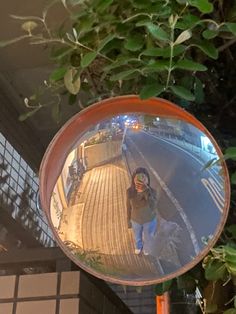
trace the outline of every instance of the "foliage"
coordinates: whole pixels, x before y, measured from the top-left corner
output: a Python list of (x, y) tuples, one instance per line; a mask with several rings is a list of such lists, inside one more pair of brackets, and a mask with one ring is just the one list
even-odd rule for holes
[(83, 263), (87, 266), (100, 273), (107, 275), (119, 276), (122, 272), (123, 270), (110, 266), (104, 264), (103, 261), (103, 254), (100, 253), (98, 249), (96, 250), (85, 250), (83, 249), (75, 243), (67, 240), (68, 241), (64, 241), (64, 243), (75, 256)]
[[(148, 1), (140, 0), (124, 1), (114, 0), (91, 0), (83, 1), (75, 0), (61, 1), (67, 14), (67, 24), (65, 21), (55, 29), (50, 29), (48, 25), (48, 12), (59, 0), (49, 2), (40, 16), (11, 16), (20, 22), (23, 33), (20, 37), (0, 42), (0, 48), (26, 38), (31, 45), (51, 45), (51, 59), (55, 67), (48, 79), (35, 95), (25, 99), (25, 104), (31, 110), (21, 117), (22, 121), (46, 105), (52, 105), (52, 115), (58, 122), (60, 118), (60, 106), (63, 95), (68, 95), (70, 104), (77, 102), (78, 93), (84, 91), (88, 96), (88, 103), (106, 97), (125, 94), (139, 94), (143, 99), (158, 95), (175, 100), (184, 99), (189, 102), (194, 101), (201, 104), (204, 100), (204, 95), (205, 78), (199, 74), (208, 70), (207, 63), (209, 59), (216, 59), (227, 43), (231, 44), (235, 41), (236, 29), (235, 17), (230, 10), (233, 5), (229, 2), (223, 15), (223, 2), (219, 1), (214, 4), (207, 0), (177, 0), (173, 1), (165, 0), (156, 0)], [(46, 102), (42, 99), (42, 93), (51, 91), (51, 100)], [(184, 81), (183, 77), (190, 78)]]
[[(176, 289), (181, 290), (188, 294), (194, 293), (197, 287), (204, 299), (202, 306), (203, 313), (217, 313), (232, 314), (236, 312), (236, 301), (235, 288), (232, 287), (236, 285), (236, 224), (232, 224), (225, 228), (220, 240), (221, 244), (211, 249), (210, 253), (205, 257), (202, 264), (199, 264), (186, 273), (175, 279), (156, 285), (155, 290), (156, 294), (160, 295), (167, 291), (175, 290)], [(214, 298), (215, 290), (221, 288), (221, 292), (225, 289), (230, 290), (234, 297), (227, 296), (227, 300), (222, 304), (218, 304), (222, 301)], [(233, 304), (234, 307), (229, 309), (226, 308)], [(210, 294), (207, 293), (208, 286), (210, 289)]]

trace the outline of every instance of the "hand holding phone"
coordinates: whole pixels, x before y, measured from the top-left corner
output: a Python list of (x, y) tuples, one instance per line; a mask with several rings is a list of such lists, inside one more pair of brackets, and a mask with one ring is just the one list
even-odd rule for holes
[(138, 192), (141, 192), (147, 188), (147, 179), (145, 175), (143, 174), (137, 174), (134, 179), (135, 187)]

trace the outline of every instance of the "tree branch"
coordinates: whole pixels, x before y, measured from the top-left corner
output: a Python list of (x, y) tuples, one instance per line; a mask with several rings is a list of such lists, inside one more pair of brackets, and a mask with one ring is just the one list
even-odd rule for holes
[(232, 39), (223, 45), (218, 48), (218, 51), (221, 52), (235, 43), (236, 43), (236, 38), (234, 38)]

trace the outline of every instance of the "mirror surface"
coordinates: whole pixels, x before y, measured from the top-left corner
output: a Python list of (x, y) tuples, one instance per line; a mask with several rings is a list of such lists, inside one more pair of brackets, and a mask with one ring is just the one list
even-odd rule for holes
[(61, 241), (78, 261), (79, 264), (101, 275), (110, 276), (113, 280), (138, 281), (158, 280), (183, 268), (198, 256), (215, 235), (221, 221), (226, 202), (225, 195), (226, 177), (225, 170), (219, 162), (210, 167), (204, 167), (208, 162), (219, 157), (211, 139), (191, 124), (181, 120), (167, 117), (127, 113), (101, 121), (79, 136), (76, 144), (66, 158), (63, 168), (58, 178), (51, 197), (50, 215), (52, 223)]

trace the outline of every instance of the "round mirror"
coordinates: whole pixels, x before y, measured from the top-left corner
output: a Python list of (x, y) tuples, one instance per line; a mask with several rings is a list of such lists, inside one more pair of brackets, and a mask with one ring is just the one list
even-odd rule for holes
[(40, 198), (58, 243), (67, 255), (82, 268), (96, 276), (112, 282), (133, 285), (142, 285), (162, 282), (185, 272), (199, 262), (214, 244), (222, 231), (227, 215), (229, 204), (229, 180), (226, 166), (223, 160), (208, 166), (211, 162), (222, 157), (220, 150), (213, 138), (201, 123), (185, 111), (170, 102), (160, 99), (141, 100), (134, 95), (109, 99), (96, 104), (83, 111), (71, 119), (57, 134), (50, 145), (42, 162), (40, 176)]

